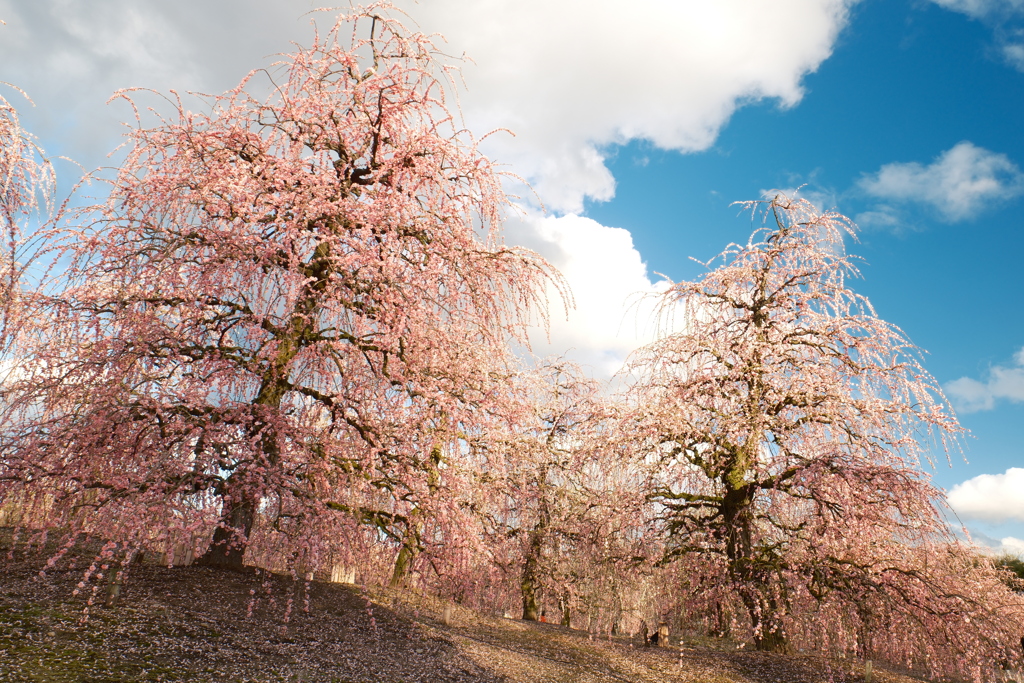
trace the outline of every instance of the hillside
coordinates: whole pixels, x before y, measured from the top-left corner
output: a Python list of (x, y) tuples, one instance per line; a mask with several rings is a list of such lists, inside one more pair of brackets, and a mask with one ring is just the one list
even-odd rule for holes
[[(738, 683), (862, 681), (862, 671), (850, 662), (830, 662), (811, 656), (782, 656), (732, 650), (727, 643), (709, 641), (680, 649), (640, 648), (626, 639), (591, 638), (586, 632), (492, 616), (453, 606), (449, 625), (443, 623), (444, 602), (418, 593), (320, 583), (310, 584), (308, 613), (303, 611), (302, 587), (286, 577), (235, 573), (199, 567), (173, 568), (133, 566), (117, 608), (93, 607), (84, 624), (85, 595), (71, 595), (84, 570), (81, 565), (39, 577), (40, 555), (5, 551), (0, 574), (0, 679), (10, 682), (63, 683), (102, 683), (118, 681), (212, 681), (253, 682), (290, 681), (312, 683), (475, 681), (529, 683), (555, 682)], [(874, 680), (884, 683), (909, 683), (916, 679), (876, 669)]]

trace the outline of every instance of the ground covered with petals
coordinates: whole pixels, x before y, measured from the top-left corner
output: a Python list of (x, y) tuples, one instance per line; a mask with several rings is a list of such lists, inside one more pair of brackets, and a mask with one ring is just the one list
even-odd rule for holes
[[(492, 681), (533, 683), (552, 682), (822, 683), (863, 681), (861, 663), (802, 655), (782, 656), (737, 650), (728, 641), (694, 640), (682, 648), (642, 648), (628, 638), (593, 638), (584, 631), (493, 616), (453, 605), (446, 625), (443, 601), (419, 593), (313, 582), (308, 587), (287, 577), (196, 567), (132, 566), (117, 607), (101, 607), (106, 590), (101, 586), (85, 620), (89, 588), (71, 595), (86, 567), (82, 557), (40, 578), (37, 571), (46, 558), (41, 553), (3, 548), (0, 564), (0, 679), (14, 683), (101, 683), (123, 681), (302, 681), (309, 683)], [(874, 680), (883, 683), (909, 683), (915, 679), (876, 668)], [(309, 611), (303, 609), (308, 594)]]

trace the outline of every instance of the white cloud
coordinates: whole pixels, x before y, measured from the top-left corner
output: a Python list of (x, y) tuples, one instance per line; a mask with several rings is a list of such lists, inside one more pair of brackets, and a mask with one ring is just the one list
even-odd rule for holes
[(1024, 174), (1007, 156), (978, 147), (964, 140), (943, 153), (927, 167), (917, 162), (886, 164), (875, 174), (866, 176), (859, 181), (860, 188), (873, 197), (894, 202), (913, 202), (931, 206), (948, 222), (963, 220), (979, 213), (989, 206), (1009, 199), (1024, 193)]
[(1024, 521), (1024, 468), (1011, 468), (1002, 474), (986, 474), (980, 475), (954, 486), (947, 495), (948, 503), (961, 518), (991, 522)]
[(1024, 72), (1024, 43), (1019, 43), (1007, 42), (1002, 45), (1001, 50), (1004, 58), (1009, 64), (1019, 71)]
[(1024, 45), (1021, 41), (1024, 36), (1024, 31), (1020, 27), (1020, 19), (1024, 14), (1024, 0), (931, 0), (936, 4), (953, 11), (958, 12), (981, 22), (994, 30), (996, 51), (1008, 65), (1024, 73)]
[(1024, 557), (1024, 540), (1013, 537), (1005, 537), (1000, 540), (1000, 545), (999, 549), (1001, 553), (1013, 555), (1020, 557)]
[(998, 399), (1005, 399), (1016, 402), (1024, 402), (1024, 347), (1014, 355), (1014, 366), (994, 366), (989, 369), (987, 380), (981, 381), (966, 377), (959, 378), (944, 385), (944, 389), (957, 410), (964, 413), (975, 412), (994, 408)]
[[(479, 133), (502, 127), (515, 131), (516, 137), (492, 136), (487, 150), (531, 181), (548, 207), (565, 212), (579, 211), (584, 196), (607, 200), (614, 192), (614, 182), (600, 150), (606, 145), (644, 138), (661, 147), (686, 151), (706, 149), (737, 107), (760, 98), (776, 98), (786, 107), (802, 98), (801, 79), (827, 58), (855, 0), (637, 0), (627, 6), (611, 0), (402, 0), (398, 3), (427, 31), (445, 34), (449, 54), (472, 57), (463, 70), (469, 89), (462, 101), (469, 128)], [(0, 14), (9, 24), (0, 28), (0, 79), (25, 86), (36, 101), (46, 136), (60, 130), (72, 156), (110, 149), (118, 131), (115, 115), (102, 104), (117, 87), (220, 91), (232, 86), (251, 68), (267, 64), (269, 55), (288, 50), (290, 41), (308, 42), (308, 19), (299, 16), (318, 4), (311, 0), (176, 0), (91, 0), (87, 3), (70, 0), (0, 0)]]
[(950, 10), (958, 12), (977, 19), (987, 18), (995, 16), (1017, 13), (1024, 11), (1024, 0), (931, 0), (936, 4)]
[(987, 554), (994, 556), (1002, 556), (1007, 555), (1020, 557), (1024, 557), (1024, 540), (1011, 536), (1005, 536), (1001, 538), (994, 538), (976, 529), (968, 529), (970, 539), (978, 549)]
[(480, 0), (471, 4), (450, 0), (429, 0), (412, 9), (424, 27), (445, 33), (455, 54), (465, 50), (477, 63), (465, 68), (467, 82), (466, 111), (473, 129), (511, 128), (517, 138), (496, 138), (495, 153), (528, 177), (548, 205), (561, 211), (579, 211), (583, 195), (605, 200), (614, 194), (614, 183), (600, 151), (603, 145), (642, 138), (664, 148), (692, 151), (707, 148), (739, 104), (761, 98), (778, 98), (785, 105), (795, 104), (802, 96), (800, 80), (829, 56), (836, 36), (846, 20), (848, 0), (636, 0), (627, 7), (611, 0)]
[(28, 128), (42, 137), (46, 150), (70, 155), (91, 168), (104, 162), (104, 155), (118, 144), (122, 120), (132, 115), (126, 104), (105, 105), (109, 97), (118, 89), (132, 87), (151, 88), (165, 93), (172, 88), (181, 91), (221, 92), (237, 84), (250, 69), (270, 64), (272, 55), (290, 50), (292, 40), (309, 41), (312, 31), (302, 14), (319, 5), (312, 0), (284, 0), (252, 2), (241, 0), (158, 2), (154, 0), (91, 0), (85, 3), (74, 0), (0, 0), (0, 18), (8, 24), (0, 27), (0, 80), (23, 87), (38, 106), (22, 113)]
[(654, 325), (652, 319), (654, 300), (647, 296), (664, 290), (664, 283), (653, 283), (628, 230), (604, 226), (591, 219), (574, 215), (555, 217), (531, 213), (508, 222), (509, 239), (532, 248), (546, 258), (562, 272), (572, 290), (575, 307), (566, 314), (557, 306), (553, 307), (549, 340), (539, 329), (531, 340), (535, 353), (543, 355), (568, 353), (569, 357), (594, 369), (597, 375), (607, 378), (619, 370), (628, 354), (641, 345), (653, 341)]
[(860, 228), (871, 228), (887, 230), (895, 232), (899, 232), (907, 228), (905, 219), (900, 211), (894, 207), (885, 204), (881, 204), (876, 206), (871, 210), (859, 213), (854, 216), (854, 221)]

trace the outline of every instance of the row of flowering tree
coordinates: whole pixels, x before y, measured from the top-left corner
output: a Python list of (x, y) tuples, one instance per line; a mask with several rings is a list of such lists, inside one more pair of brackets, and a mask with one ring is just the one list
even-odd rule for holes
[(529, 364), (512, 353), (531, 321), (547, 316), (546, 292), (563, 288), (559, 274), (535, 254), (502, 244), (499, 223), (509, 205), (498, 173), (448, 111), (451, 82), (429, 39), (406, 30), (379, 4), (343, 15), (321, 39), (283, 59), (272, 77), (257, 71), (198, 115), (181, 103), (153, 126), (137, 120), (104, 204), (48, 221), (33, 212), (52, 195), (52, 169), (0, 100), (0, 207), (4, 224), (0, 445), (0, 523), (104, 537), (106, 556), (125, 560), (175, 537), (195, 545), (201, 563), (238, 569), (253, 564), (305, 574), (341, 563), (391, 587), (413, 584), (474, 605), (601, 630), (637, 630), (664, 621), (752, 642), (758, 649), (784, 651), (797, 647), (906, 661), (945, 675), (1017, 660), (1023, 603), (1000, 570), (960, 545), (949, 532), (924, 468), (953, 449), (961, 429), (911, 343), (846, 285), (857, 270), (843, 249), (850, 222), (781, 196), (748, 208), (766, 220), (746, 245), (732, 245), (699, 281), (674, 284), (663, 294), (663, 336), (629, 361), (626, 393), (618, 396), (563, 359)]

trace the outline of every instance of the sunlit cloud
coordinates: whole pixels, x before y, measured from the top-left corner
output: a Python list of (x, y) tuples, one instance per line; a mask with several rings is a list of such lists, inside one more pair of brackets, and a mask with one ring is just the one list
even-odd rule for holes
[(960, 518), (996, 523), (1011, 521), (1024, 521), (1024, 468), (1009, 468), (1006, 472), (999, 474), (982, 474), (954, 486), (949, 492), (947, 498), (950, 505)]
[(1021, 26), (1021, 21), (1024, 17), (1024, 0), (931, 0), (936, 4), (945, 8), (965, 15), (979, 21), (993, 30), (996, 52), (1008, 65), (1024, 73), (1024, 30)]
[(872, 197), (883, 200), (886, 204), (867, 214), (867, 222), (896, 223), (898, 214), (892, 204), (915, 204), (929, 206), (946, 222), (955, 222), (971, 218), (991, 207), (1024, 194), (1024, 174), (1007, 156), (978, 147), (968, 141), (963, 141), (941, 154), (928, 166), (917, 162), (896, 162), (884, 165), (875, 173), (863, 177), (858, 184), (860, 189)]
[(1003, 16), (1016, 13), (1024, 13), (1024, 0), (931, 0), (936, 4), (950, 10), (958, 12), (977, 19), (999, 16)]
[(532, 338), (533, 351), (539, 355), (563, 354), (591, 368), (597, 376), (606, 378), (616, 373), (631, 352), (654, 339), (655, 327), (653, 316), (656, 295), (665, 290), (665, 283), (653, 281), (627, 230), (604, 226), (591, 219), (570, 214), (562, 217), (546, 216), (532, 212), (508, 222), (508, 239), (534, 249), (559, 269), (570, 287), (575, 306), (566, 312), (557, 303), (557, 292), (550, 292), (553, 303), (549, 335), (538, 328)]

